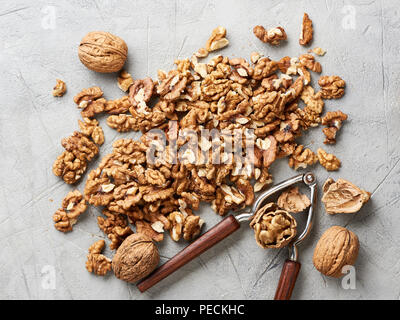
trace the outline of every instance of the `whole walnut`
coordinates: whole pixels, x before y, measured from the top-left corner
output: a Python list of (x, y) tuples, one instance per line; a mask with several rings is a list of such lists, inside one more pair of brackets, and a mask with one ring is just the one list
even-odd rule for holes
[(127, 57), (128, 48), (125, 42), (120, 38), (107, 32), (97, 31), (89, 32), (81, 41), (78, 51), (79, 58), (84, 65), (89, 69), (97, 72), (108, 73), (116, 72), (122, 69)]
[(125, 239), (118, 249), (112, 260), (112, 267), (117, 278), (131, 283), (136, 282), (150, 274), (157, 266), (159, 262), (159, 253), (157, 247), (153, 242), (151, 238), (141, 233), (135, 233)]
[(347, 265), (353, 265), (357, 259), (359, 248), (359, 241), (357, 236), (351, 231), (343, 227), (338, 226), (334, 226), (325, 231), (325, 232), (321, 237), (316, 246), (313, 257), (313, 264), (318, 271), (325, 275), (337, 278), (341, 277), (343, 275), (342, 268)]

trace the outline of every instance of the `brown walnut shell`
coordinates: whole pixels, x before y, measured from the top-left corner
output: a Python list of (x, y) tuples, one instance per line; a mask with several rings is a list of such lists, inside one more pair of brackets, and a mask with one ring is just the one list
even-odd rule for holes
[(112, 260), (112, 267), (117, 278), (131, 283), (136, 282), (150, 274), (157, 266), (159, 262), (159, 253), (157, 247), (153, 242), (151, 238), (141, 233), (135, 233), (125, 239), (118, 249)]
[(342, 268), (347, 265), (354, 265), (358, 255), (359, 247), (359, 241), (357, 236), (351, 231), (343, 227), (337, 226), (333, 226), (324, 232), (316, 246), (313, 257), (313, 264), (318, 271), (327, 276), (338, 278), (343, 275)]
[(361, 189), (352, 183), (346, 180), (340, 178), (335, 182), (331, 177), (324, 183), (323, 190), (324, 194), (321, 200), (324, 204), (326, 212), (330, 214), (343, 213), (353, 213), (358, 212), (365, 203), (369, 201), (371, 195), (372, 194), (362, 189)]
[(97, 31), (89, 32), (81, 41), (78, 51), (79, 58), (84, 65), (89, 69), (97, 72), (108, 73), (116, 72), (122, 69), (127, 57), (128, 48), (125, 42), (120, 38), (107, 32)]

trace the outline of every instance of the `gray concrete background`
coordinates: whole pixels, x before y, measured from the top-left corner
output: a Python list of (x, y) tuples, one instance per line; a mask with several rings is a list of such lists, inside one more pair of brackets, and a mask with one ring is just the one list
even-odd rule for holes
[[(157, 69), (170, 69), (174, 59), (187, 57), (205, 43), (212, 29), (219, 25), (227, 27), (230, 46), (220, 52), (226, 55), (247, 57), (255, 50), (276, 59), (286, 55), (295, 56), (307, 50), (297, 45), (303, 11), (307, 12), (314, 23), (314, 45), (327, 49), (327, 54), (319, 59), (325, 75), (338, 74), (347, 81), (346, 95), (343, 99), (326, 102), (326, 111), (340, 109), (349, 114), (349, 120), (342, 129), (337, 145), (326, 147), (342, 160), (343, 165), (340, 171), (329, 174), (319, 166), (314, 168), (320, 184), (329, 176), (334, 178), (343, 177), (372, 192), (372, 200), (356, 215), (328, 216), (319, 205), (313, 234), (300, 248), (301, 270), (294, 294), (295, 299), (398, 299), (400, 292), (400, 249), (399, 175), (400, 148), (399, 144), (400, 6), (398, 1), (216, 1), (177, 0), (173, 1), (74, 0), (70, 1), (2, 1), (0, 11), (0, 155), (0, 299), (100, 299), (207, 299), (269, 299), (273, 297), (287, 249), (262, 251), (256, 244), (251, 230), (247, 226), (146, 293), (141, 295), (134, 285), (129, 285), (111, 276), (101, 278), (88, 273), (85, 268), (87, 249), (95, 241), (104, 237), (96, 222), (98, 209), (91, 207), (69, 234), (63, 234), (55, 230), (51, 218), (66, 193), (72, 188), (51, 173), (53, 160), (63, 151), (59, 141), (78, 128), (79, 112), (71, 99), (82, 88), (98, 85), (104, 90), (106, 98), (113, 99), (123, 96), (116, 83), (116, 75), (97, 74), (86, 69), (78, 60), (77, 47), (81, 38), (90, 30), (110, 31), (126, 40), (129, 48), (127, 70), (135, 77), (156, 76)], [(331, 225), (345, 225), (359, 236), (361, 247), (356, 266), (357, 281), (355, 290), (343, 290), (340, 280), (323, 277), (312, 266), (312, 252), (318, 238)], [(288, 41), (280, 47), (272, 48), (255, 38), (251, 30), (256, 23), (271, 27), (282, 24), (288, 34)], [(106, 143), (101, 148), (100, 158), (111, 150), (111, 142), (124, 136), (137, 137), (133, 133), (122, 135), (108, 128), (104, 116), (101, 120), (106, 136)], [(323, 145), (323, 135), (320, 128), (308, 133), (302, 141), (314, 150)], [(159, 246), (163, 261), (174, 255), (184, 244), (167, 240)], [(285, 160), (273, 165), (275, 182), (295, 174)], [(63, 98), (52, 98), (51, 91), (57, 77), (67, 82), (68, 92)], [(201, 211), (208, 228), (221, 220), (205, 205)], [(54, 270), (56, 282), (54, 287), (46, 281)], [(82, 192), (84, 182), (76, 185)], [(90, 168), (98, 164), (98, 158)]]

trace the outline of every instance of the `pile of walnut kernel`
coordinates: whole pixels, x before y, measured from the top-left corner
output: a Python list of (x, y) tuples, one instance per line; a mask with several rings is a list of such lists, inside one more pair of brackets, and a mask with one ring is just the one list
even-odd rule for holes
[[(112, 152), (104, 157), (98, 167), (89, 173), (85, 185), (83, 198), (78, 190), (74, 191), (74, 202), (69, 205), (70, 193), (54, 217), (57, 229), (61, 231), (71, 231), (77, 217), (86, 209), (80, 203), (103, 207), (104, 216), (98, 217), (98, 225), (111, 241), (110, 249), (116, 250), (126, 237), (133, 233), (131, 226), (136, 226), (136, 232), (144, 234), (156, 241), (162, 241), (167, 231), (175, 242), (182, 238), (190, 241), (199, 235), (204, 221), (194, 213), (199, 207), (201, 201), (210, 203), (215, 212), (222, 216), (231, 210), (236, 210), (252, 204), (256, 193), (272, 184), (272, 177), (268, 170), (275, 160), (287, 157), (289, 166), (294, 169), (303, 169), (318, 162), (328, 170), (338, 170), (341, 162), (333, 155), (319, 149), (317, 154), (295, 141), (302, 133), (322, 123), (327, 126), (324, 130), (326, 137), (325, 143), (335, 143), (336, 134), (347, 117), (342, 111), (329, 112), (323, 117), (324, 100), (341, 98), (344, 93), (345, 82), (338, 76), (321, 76), (318, 82), (320, 89), (311, 87), (311, 76), (322, 72), (321, 65), (310, 52), (296, 57), (285, 56), (279, 60), (272, 60), (256, 52), (252, 53), (248, 62), (243, 58), (230, 58), (218, 55), (205, 62), (198, 61), (212, 52), (228, 45), (225, 28), (217, 27), (204, 48), (200, 48), (190, 59), (175, 60), (176, 68), (167, 72), (158, 70), (158, 82), (149, 78), (134, 80), (128, 72), (122, 71), (118, 78), (118, 85), (127, 95), (114, 101), (103, 99), (103, 91), (98, 87), (85, 89), (73, 98), (84, 118), (79, 123), (80, 131), (63, 140), (62, 144), (66, 151), (58, 157), (53, 166), (53, 172), (70, 184), (77, 182), (86, 170), (87, 164), (99, 151), (98, 146), (104, 143), (104, 135), (94, 116), (101, 113), (108, 113), (107, 125), (120, 132), (139, 131), (144, 133), (138, 142), (132, 139), (121, 139), (114, 142)], [(200, 134), (201, 129), (240, 130), (244, 140), (251, 138), (255, 141), (255, 160), (254, 167), (237, 159), (229, 163), (213, 164), (210, 156), (208, 162), (200, 165), (192, 162), (195, 158), (210, 152), (214, 146), (212, 141), (200, 141), (198, 154), (188, 154), (184, 161), (174, 164), (168, 161), (169, 147), (174, 144), (179, 148), (188, 141), (167, 134), (167, 147), (156, 150), (164, 161), (147, 163), (146, 151), (157, 146), (157, 140), (148, 132), (155, 128), (168, 132), (190, 129)], [(91, 246), (86, 269), (102, 276), (110, 269), (111, 261), (101, 254), (104, 242)], [(280, 40), (286, 40), (286, 32), (279, 26), (279, 32), (268, 32), (257, 27), (258, 37), (265, 31), (268, 42), (268, 35), (281, 36)], [(309, 30), (304, 30), (309, 42), (312, 36), (312, 26), (307, 21)], [(225, 141), (217, 147), (223, 154)], [(253, 137), (248, 137), (248, 129), (254, 129)], [(78, 203), (80, 209), (74, 209)], [(273, 40), (273, 45), (280, 43)]]

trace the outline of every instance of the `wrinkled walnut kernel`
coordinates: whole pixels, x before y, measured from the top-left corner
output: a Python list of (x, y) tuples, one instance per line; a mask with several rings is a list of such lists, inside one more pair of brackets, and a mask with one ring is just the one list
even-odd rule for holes
[[(207, 41), (205, 46), (205, 50), (209, 52), (215, 51), (224, 47), (228, 45), (229, 41), (225, 38), (226, 36), (226, 30), (223, 26), (219, 26), (212, 31), (212, 35), (210, 37)], [(198, 52), (202, 55), (206, 53), (203, 51)]]
[(257, 212), (256, 212), (249, 226), (254, 229), (256, 242), (261, 248), (281, 248), (287, 245), (295, 237), (297, 224), (295, 219), (286, 211), (278, 209), (278, 206), (274, 203), (268, 203)]
[(345, 81), (338, 76), (322, 76), (318, 81), (318, 83), (321, 88), (321, 94), (324, 99), (336, 99), (341, 98), (344, 94)]
[(65, 82), (59, 79), (56, 79), (56, 85), (53, 89), (52, 94), (54, 97), (62, 97), (65, 93), (67, 89)]
[(124, 70), (122, 70), (119, 75), (118, 80), (117, 78), (118, 83), (118, 87), (123, 91), (126, 92), (128, 91), (130, 87), (134, 82), (131, 75), (126, 71)]
[(317, 155), (310, 150), (311, 149), (306, 148), (305, 149), (303, 145), (298, 145), (293, 152), (289, 159), (289, 166), (294, 169), (297, 170), (300, 168), (305, 168), (314, 164), (318, 161), (318, 159)]
[(309, 17), (307, 13), (304, 13), (303, 17), (301, 33), (299, 41), (299, 44), (304, 46), (310, 43), (313, 37), (313, 30), (312, 21)]
[(82, 133), (87, 136), (91, 137), (94, 142), (98, 145), (102, 145), (104, 142), (104, 134), (102, 129), (99, 125), (99, 123), (96, 119), (84, 118), (83, 117), (83, 121), (79, 120), (78, 121), (79, 126)]
[(322, 71), (322, 67), (320, 63), (316, 61), (315, 60), (314, 56), (313, 56), (310, 54), (304, 54), (299, 56), (299, 60), (301, 65), (314, 72), (321, 73)]
[(89, 250), (89, 254), (87, 255), (86, 268), (89, 272), (101, 276), (106, 276), (107, 272), (111, 270), (111, 260), (102, 254), (101, 253), (105, 246), (105, 240), (99, 240), (90, 246)]
[(81, 113), (82, 117), (86, 117), (91, 118), (95, 116), (95, 115), (104, 111), (106, 101), (104, 98), (100, 98), (103, 96), (103, 91), (98, 87), (92, 87), (90, 88), (84, 89), (78, 94), (74, 97), (74, 101), (78, 106), (78, 108), (82, 109)]
[(263, 42), (268, 43), (272, 45), (279, 45), (281, 40), (286, 40), (287, 36), (285, 30), (281, 27), (277, 27), (267, 30), (262, 26), (257, 26), (253, 27), (253, 32), (255, 36), (261, 40)]
[(332, 144), (336, 143), (336, 135), (338, 130), (340, 130), (343, 121), (347, 120), (348, 116), (339, 110), (340, 111), (331, 112), (327, 112), (327, 113), (322, 119), (322, 124), (328, 126), (322, 130), (325, 135), (326, 137), (324, 144)]
[(339, 169), (341, 165), (341, 163), (339, 159), (334, 155), (333, 154), (329, 154), (324, 150), (321, 148), (320, 147), (317, 151), (318, 159), (320, 164), (328, 171), (334, 171)]
[(132, 105), (135, 107), (139, 105), (139, 107), (145, 104), (149, 101), (153, 94), (154, 85), (153, 80), (149, 77), (146, 78), (141, 80), (135, 80), (129, 90), (129, 99)]
[(66, 183), (71, 184), (75, 183), (81, 178), (87, 167), (87, 163), (85, 160), (81, 160), (75, 157), (73, 153), (68, 151), (64, 151), (61, 155), (57, 157), (57, 158), (53, 164), (52, 170), (55, 175), (61, 177)]
[(89, 161), (93, 159), (97, 155), (99, 151), (98, 146), (85, 136), (83, 133), (75, 131), (72, 135), (66, 138), (62, 139), (61, 144), (67, 151), (72, 153), (77, 158), (83, 161)]
[(76, 223), (79, 216), (86, 211), (87, 207), (86, 202), (83, 198), (82, 194), (77, 190), (69, 192), (62, 202), (62, 207), (56, 211), (56, 212), (53, 216), (53, 220), (55, 223), (55, 228), (59, 231), (63, 232), (67, 232), (72, 231), (73, 227)]

